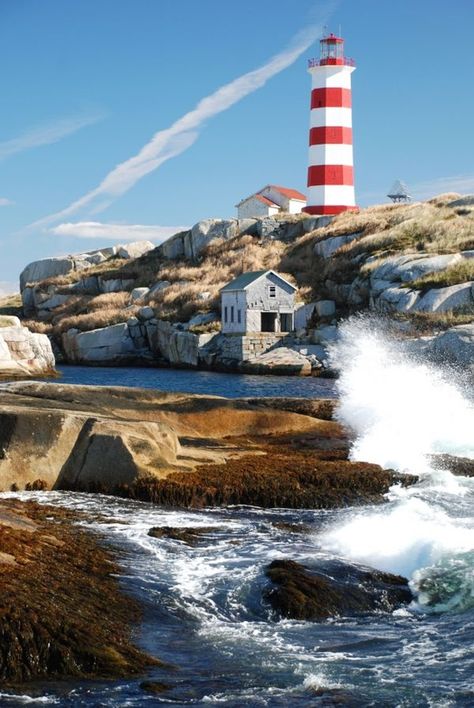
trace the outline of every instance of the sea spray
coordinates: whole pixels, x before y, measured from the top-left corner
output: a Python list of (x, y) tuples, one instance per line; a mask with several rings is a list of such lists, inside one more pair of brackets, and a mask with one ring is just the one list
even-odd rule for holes
[(351, 319), (342, 325), (340, 340), (331, 348), (331, 363), (340, 373), (338, 384), (340, 395), (337, 417), (352, 433), (351, 459), (362, 460), (420, 475), (421, 482), (413, 488), (394, 488), (385, 507), (354, 512), (346, 522), (328, 529), (320, 539), (324, 549), (361, 563), (408, 577), (421, 606), (437, 611), (465, 609), (472, 606), (474, 530), (472, 522), (472, 506), (474, 499), (473, 479), (456, 478), (448, 471), (438, 472), (431, 467), (432, 455), (447, 453), (474, 459), (474, 405), (450, 374), (407, 352), (407, 347), (390, 334), (379, 319), (361, 317)]
[(341, 373), (337, 383), (341, 401), (335, 416), (353, 432), (354, 440), (351, 451), (351, 459), (377, 463), (384, 467), (417, 474), (432, 473), (429, 455), (443, 453), (474, 458), (474, 406), (460, 388), (449, 371), (445, 372), (407, 351), (407, 347), (388, 334), (380, 318), (356, 317), (345, 322), (340, 328), (340, 339), (332, 348), (330, 353), (331, 365)]

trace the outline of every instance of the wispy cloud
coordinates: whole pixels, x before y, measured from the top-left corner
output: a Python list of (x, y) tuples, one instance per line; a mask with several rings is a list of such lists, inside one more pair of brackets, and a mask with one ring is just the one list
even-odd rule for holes
[(443, 177), (437, 178), (429, 181), (417, 183), (413, 185), (412, 190), (413, 195), (419, 199), (426, 199), (444, 193), (454, 192), (463, 194), (474, 193), (474, 175), (457, 175), (459, 176)]
[[(125, 193), (146, 175), (155, 170), (166, 161), (184, 152), (195, 142), (206, 121), (229, 108), (247, 96), (265, 85), (267, 81), (291, 65), (305, 52), (321, 33), (322, 25), (313, 24), (294, 37), (288, 46), (263, 65), (235, 79), (200, 101), (195, 108), (180, 118), (166, 129), (158, 131), (146, 145), (134, 156), (118, 165), (110, 171), (98, 186), (60, 211), (35, 222), (32, 227), (44, 226), (65, 218), (86, 207), (97, 213), (103, 210), (115, 199)], [(334, 5), (330, 4), (325, 7), (326, 16)]]
[(15, 138), (6, 141), (0, 142), (0, 160), (5, 159), (15, 154), (34, 148), (55, 143), (85, 127), (93, 124), (104, 118), (104, 113), (96, 112), (63, 118), (31, 128)]
[(132, 224), (119, 224), (90, 221), (67, 223), (62, 223), (48, 230), (54, 235), (90, 239), (114, 239), (115, 241), (156, 240), (162, 241), (181, 231), (188, 230), (190, 226), (167, 226)]
[(10, 206), (14, 204), (14, 202), (8, 198), (0, 197), (0, 207)]

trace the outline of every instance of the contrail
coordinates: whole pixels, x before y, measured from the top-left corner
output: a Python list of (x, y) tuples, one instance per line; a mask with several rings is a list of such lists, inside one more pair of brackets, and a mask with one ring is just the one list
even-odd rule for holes
[(49, 225), (68, 216), (89, 205), (95, 214), (101, 212), (115, 199), (125, 193), (146, 175), (155, 170), (166, 161), (184, 152), (195, 142), (205, 121), (226, 110), (245, 97), (265, 85), (268, 80), (294, 63), (321, 34), (322, 28), (321, 24), (313, 24), (295, 36), (287, 47), (260, 67), (245, 74), (225, 85), (199, 102), (195, 108), (180, 118), (169, 127), (156, 133), (152, 138), (136, 155), (121, 163), (111, 170), (97, 187), (72, 203), (65, 209), (34, 222), (29, 228)]

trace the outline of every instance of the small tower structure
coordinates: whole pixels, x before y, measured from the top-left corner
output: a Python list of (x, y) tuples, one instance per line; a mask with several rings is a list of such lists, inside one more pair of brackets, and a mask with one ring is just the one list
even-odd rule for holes
[(396, 180), (389, 191), (390, 192), (386, 195), (395, 203), (409, 202), (412, 198), (409, 193), (407, 185), (401, 180)]
[(344, 39), (331, 34), (320, 40), (320, 59), (310, 59), (308, 69), (312, 79), (309, 143), (308, 194), (307, 206), (303, 210), (310, 214), (337, 214), (347, 210), (356, 210), (354, 189), (352, 131), (351, 75), (355, 68), (355, 61), (344, 56)]

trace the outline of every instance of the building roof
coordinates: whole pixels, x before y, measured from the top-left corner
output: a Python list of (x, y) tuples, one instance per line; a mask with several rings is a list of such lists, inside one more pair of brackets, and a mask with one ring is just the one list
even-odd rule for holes
[(276, 207), (280, 209), (279, 205), (277, 204), (273, 201), (259, 193), (250, 196), (246, 201), (251, 198), (255, 198), (269, 206)]
[(272, 206), (280, 206), (262, 194), (263, 191), (270, 188), (278, 192), (289, 199), (307, 202), (307, 199), (305, 195), (296, 190), (275, 185), (269, 184), (257, 192), (241, 200), (236, 206), (238, 207), (250, 199), (256, 198), (265, 203)]
[(269, 187), (279, 192), (290, 199), (293, 199), (302, 201), (306, 201), (307, 199), (305, 195), (296, 190), (283, 187), (275, 185), (266, 185)]
[(296, 291), (297, 288), (273, 270), (263, 270), (251, 272), (243, 273), (221, 289), (221, 292), (226, 291), (244, 290), (251, 284), (266, 275), (271, 273)]

